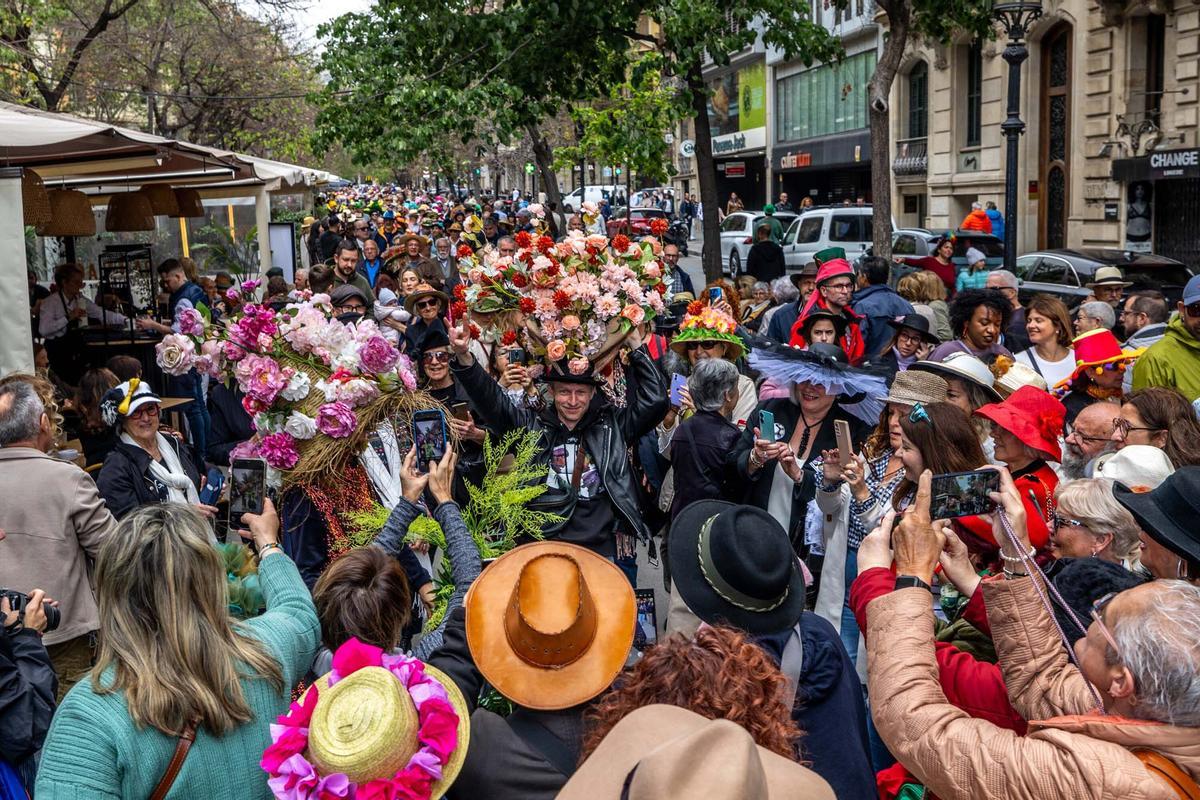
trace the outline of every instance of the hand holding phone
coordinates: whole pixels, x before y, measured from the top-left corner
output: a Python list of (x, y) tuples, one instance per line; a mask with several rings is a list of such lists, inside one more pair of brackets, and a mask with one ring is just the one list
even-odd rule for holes
[(240, 458), (233, 460), (231, 467), (229, 517), (232, 527), (237, 527), (243, 514), (262, 515), (266, 499), (266, 462), (261, 458)]
[(760, 412), (760, 438), (774, 444), (777, 439), (773, 412), (764, 410)]
[(722, 299), (722, 288), (715, 286), (709, 288), (708, 292), (709, 294), (709, 305), (711, 306), (716, 304)]
[(672, 381), (670, 389), (670, 406), (679, 409), (682, 405), (682, 391), (687, 385), (687, 377), (681, 374), (676, 374), (672, 376)]
[(225, 481), (224, 476), (220, 470), (216, 468), (211, 468), (208, 472), (205, 484), (199, 495), (199, 501), (202, 505), (211, 506), (215, 506), (219, 500), (223, 490)]
[(417, 470), (424, 472), (430, 462), (440, 462), (447, 449), (447, 429), (445, 417), (441, 410), (436, 408), (416, 411), (413, 415), (413, 439), (417, 454)]
[(847, 421), (838, 419), (834, 421), (835, 435), (838, 447), (838, 459), (840, 463), (844, 465), (852, 462), (854, 457), (854, 449), (851, 437), (850, 428)]
[(996, 507), (991, 494), (1000, 490), (1000, 474), (994, 468), (976, 471), (941, 474), (932, 477), (929, 513), (931, 519), (953, 519), (966, 516), (974, 516), (990, 513)]

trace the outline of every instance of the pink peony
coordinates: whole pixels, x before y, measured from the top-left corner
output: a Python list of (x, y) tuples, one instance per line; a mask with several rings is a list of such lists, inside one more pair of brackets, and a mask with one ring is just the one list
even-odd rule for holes
[(397, 365), (397, 370), (402, 382), (407, 390), (411, 392), (416, 390), (417, 386), (417, 382), (414, 368), (411, 359), (406, 355), (402, 354)]
[(194, 308), (186, 308), (180, 310), (177, 316), (177, 320), (179, 327), (181, 333), (188, 336), (199, 336), (203, 335), (205, 328), (205, 320), (198, 310)]
[(345, 403), (339, 401), (322, 405), (318, 410), (317, 421), (318, 431), (332, 438), (346, 438), (352, 434), (357, 424), (357, 418), (351, 407)]
[(288, 386), (289, 379), (277, 362), (267, 356), (251, 355), (238, 364), (236, 371), (242, 390), (266, 406), (272, 405), (280, 392)]
[(376, 374), (387, 372), (394, 368), (399, 359), (400, 354), (398, 349), (380, 335), (376, 335), (359, 348), (359, 355), (361, 366), (365, 371)]
[(552, 361), (558, 361), (566, 355), (566, 346), (564, 342), (560, 340), (552, 340), (546, 344), (546, 356)]
[(157, 362), (164, 372), (177, 376), (186, 374), (192, 369), (196, 354), (196, 345), (191, 339), (184, 335), (171, 333), (167, 335), (156, 347)]
[(233, 362), (239, 361), (247, 356), (247, 351), (237, 344), (231, 341), (225, 341), (222, 346), (223, 354), (226, 360)]
[(589, 366), (589, 362), (587, 358), (574, 358), (569, 360), (568, 364), (568, 368), (571, 374), (576, 375), (584, 375), (588, 370)]
[(253, 438), (239, 443), (230, 452), (230, 459), (247, 458), (260, 458), (259, 441), (255, 438)]
[(604, 319), (608, 319), (619, 314), (621, 310), (621, 304), (619, 300), (611, 294), (601, 294), (594, 306), (595, 313)]

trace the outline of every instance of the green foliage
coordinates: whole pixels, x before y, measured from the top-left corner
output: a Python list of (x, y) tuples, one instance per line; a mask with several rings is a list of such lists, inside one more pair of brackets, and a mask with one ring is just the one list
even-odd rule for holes
[[(540, 446), (541, 434), (537, 431), (522, 429), (509, 432), (494, 445), (490, 436), (484, 442), (484, 476), (479, 487), (466, 483), (470, 499), (462, 516), (484, 559), (499, 556), (513, 548), (518, 540), (529, 538), (540, 539), (545, 525), (561, 521), (559, 515), (527, 509), (528, 504), (546, 491), (545, 479), (548, 469), (535, 461)], [(512, 453), (512, 464), (504, 464), (505, 455)]]
[(198, 231), (198, 236), (210, 240), (193, 244), (191, 248), (192, 252), (202, 254), (204, 259), (203, 269), (207, 272), (224, 271), (240, 276), (257, 274), (259, 270), (259, 259), (258, 234), (256, 226), (250, 227), (240, 239), (235, 237), (227, 226), (208, 224)]
[(365, 510), (348, 512), (345, 516), (348, 524), (343, 527), (352, 547), (358, 548), (371, 544), (383, 528), (391, 514), (390, 510), (377, 503), (373, 503), (371, 507)]

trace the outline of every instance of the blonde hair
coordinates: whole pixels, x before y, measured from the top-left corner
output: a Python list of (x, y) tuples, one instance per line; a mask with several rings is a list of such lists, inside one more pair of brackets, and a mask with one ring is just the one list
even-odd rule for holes
[(947, 295), (945, 284), (934, 272), (922, 269), (902, 277), (897, 284), (897, 293), (912, 303), (928, 303), (938, 300), (945, 300)]
[[(209, 733), (218, 737), (255, 717), (244, 696), (240, 679), (246, 677), (266, 679), (280, 692), (284, 691), (282, 671), (263, 643), (237, 630), (228, 613), (226, 575), (222, 557), (210, 542), (208, 523), (195, 509), (182, 504), (163, 504), (141, 507), (123, 519), (102, 545), (95, 572), (100, 620), (99, 653), (90, 678), (97, 695), (123, 692), (130, 715), (138, 727), (152, 726), (168, 735), (177, 735), (189, 720), (196, 720)], [(113, 678), (102, 684), (101, 676), (112, 667)]]
[(1075, 480), (1059, 483), (1055, 491), (1055, 505), (1064, 515), (1082, 522), (1097, 539), (1109, 534), (1112, 538), (1110, 547), (1112, 554), (1121, 559), (1131, 558), (1140, 548), (1138, 524), (1130, 513), (1114, 497), (1112, 481), (1099, 478)]

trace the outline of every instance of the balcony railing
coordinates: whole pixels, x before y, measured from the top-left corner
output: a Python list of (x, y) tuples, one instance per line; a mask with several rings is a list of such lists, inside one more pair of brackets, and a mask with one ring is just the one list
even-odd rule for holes
[(897, 140), (893, 164), (893, 172), (899, 178), (903, 177), (922, 176), (927, 175), (927, 142), (926, 137)]

